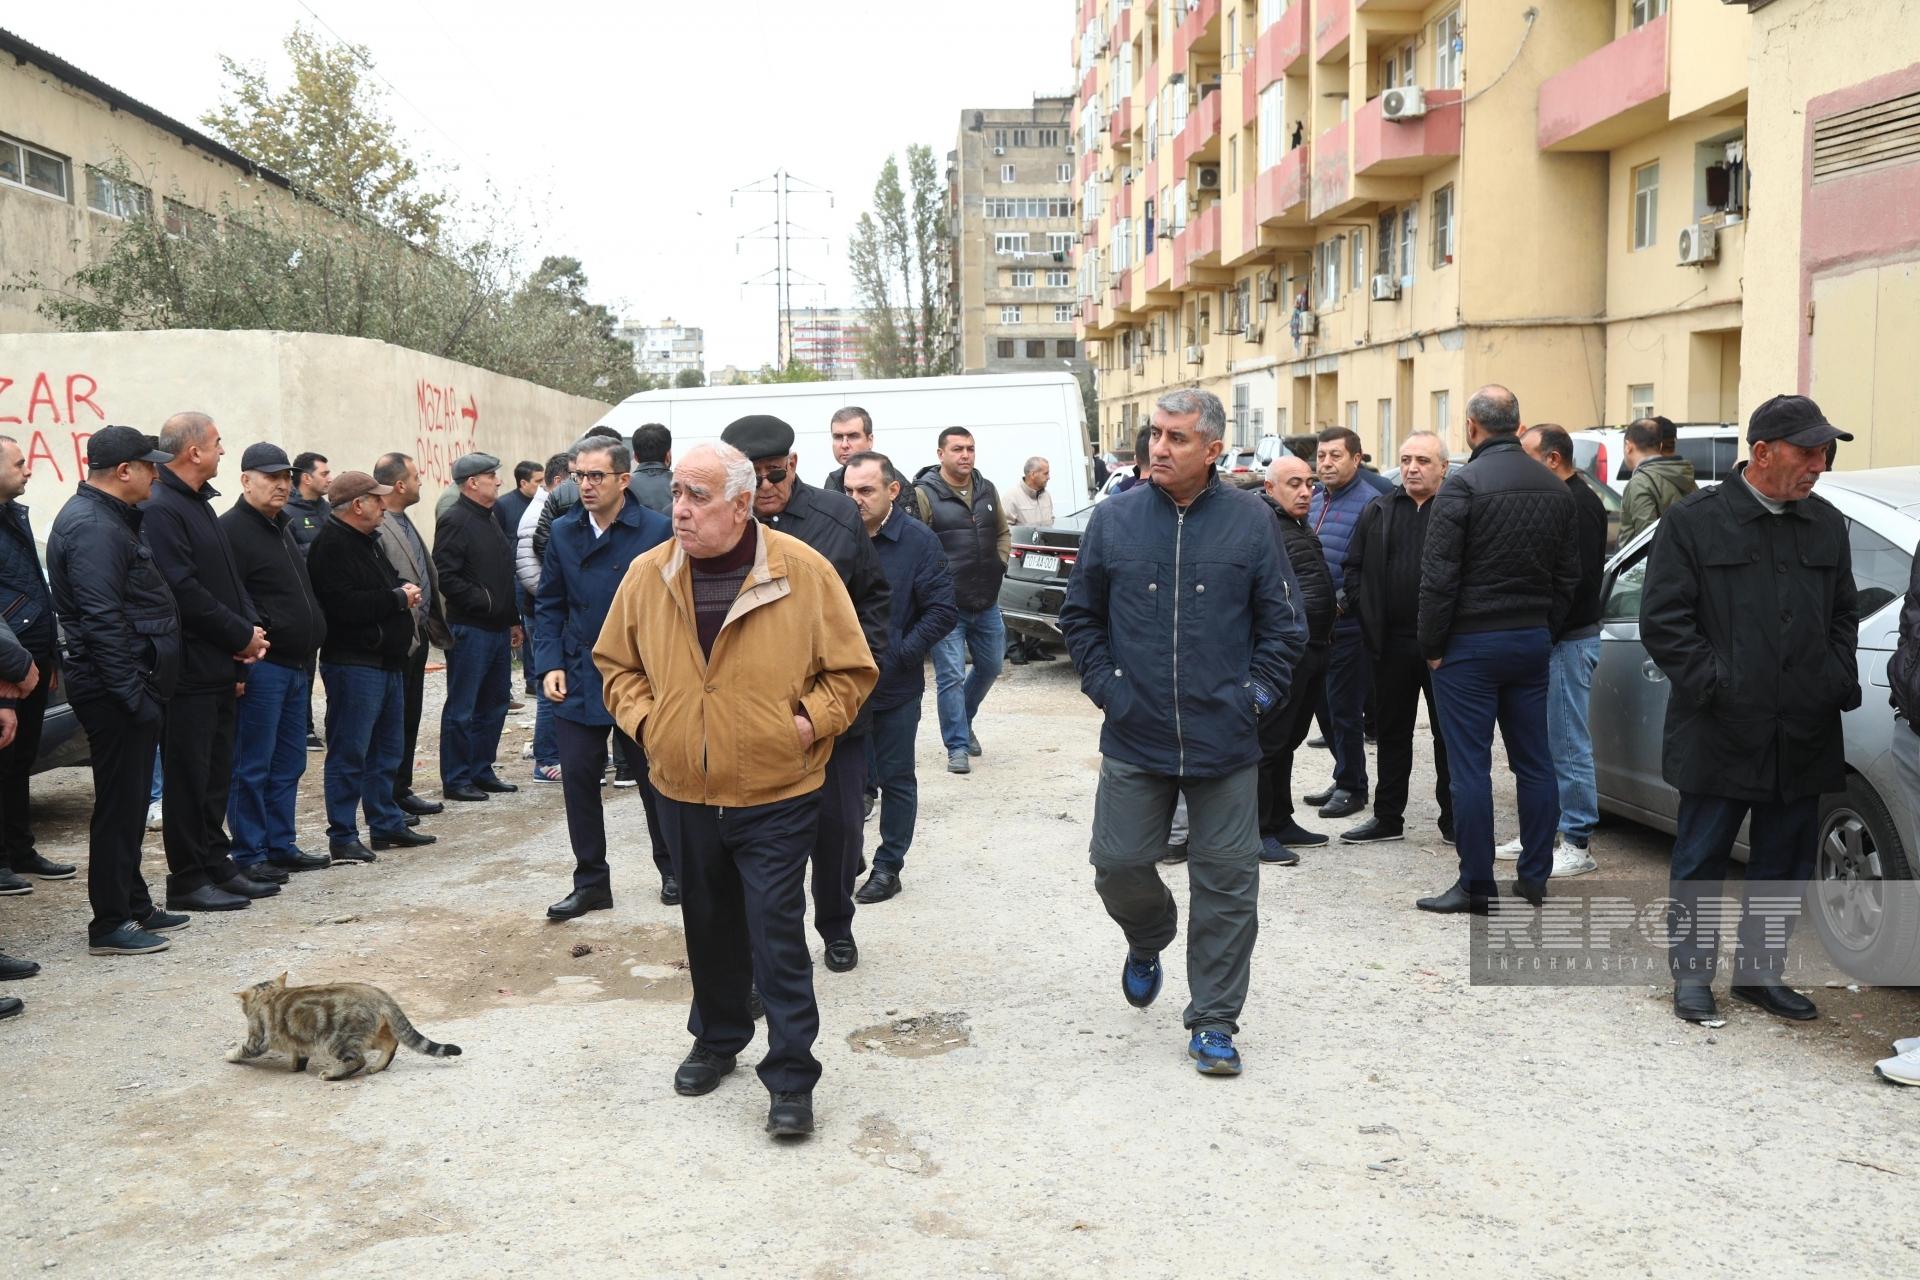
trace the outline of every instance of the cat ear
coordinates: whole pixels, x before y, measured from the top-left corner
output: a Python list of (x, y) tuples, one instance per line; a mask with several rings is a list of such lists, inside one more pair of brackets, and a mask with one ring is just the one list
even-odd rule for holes
[(287, 986), (288, 978), (288, 972), (284, 971), (275, 981), (276, 987), (284, 988)]

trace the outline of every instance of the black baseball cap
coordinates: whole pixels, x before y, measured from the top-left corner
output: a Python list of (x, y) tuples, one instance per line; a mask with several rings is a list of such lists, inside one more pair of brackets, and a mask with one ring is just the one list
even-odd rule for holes
[(1795, 395), (1778, 395), (1760, 405), (1750, 417), (1746, 438), (1749, 444), (1765, 441), (1781, 441), (1805, 448), (1819, 448), (1836, 441), (1852, 441), (1855, 436), (1832, 425), (1814, 401), (1807, 397)]
[(283, 449), (278, 445), (266, 442), (260, 442), (248, 446), (242, 456), (242, 470), (270, 474), (292, 472), (296, 470)]
[(163, 464), (172, 460), (173, 455), (160, 450), (157, 438), (125, 425), (110, 425), (91, 434), (87, 443), (88, 469), (108, 469), (127, 462), (140, 461)]

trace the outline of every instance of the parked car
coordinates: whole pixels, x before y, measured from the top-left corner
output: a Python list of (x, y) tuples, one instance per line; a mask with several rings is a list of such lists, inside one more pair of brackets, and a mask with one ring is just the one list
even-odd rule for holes
[[(1884, 981), (1888, 974), (1912, 974), (1920, 963), (1920, 916), (1911, 884), (1890, 891), (1889, 884), (1913, 881), (1920, 847), (1920, 799), (1903, 793), (1890, 753), (1895, 724), (1889, 701), (1888, 663), (1897, 642), (1899, 612), (1920, 537), (1920, 466), (1828, 474), (1815, 491), (1838, 509), (1847, 521), (1860, 618), (1857, 658), (1863, 705), (1843, 716), (1847, 788), (1822, 798), (1819, 816), (1819, 853), (1807, 905), (1820, 938), (1836, 964), (1868, 981)], [(1641, 644), (1639, 618), (1646, 562), (1657, 526), (1640, 534), (1612, 559), (1604, 582), (1600, 661), (1592, 679), (1591, 726), (1600, 809), (1673, 833), (1679, 797), (1660, 775), (1668, 681)], [(1736, 856), (1746, 856), (1746, 832), (1743, 826)]]
[(1262, 484), (1264, 467), (1259, 463), (1256, 449), (1225, 449), (1216, 465), (1222, 480), (1244, 488), (1250, 488)]
[[(1676, 454), (1693, 464), (1696, 484), (1716, 483), (1731, 474), (1739, 459), (1741, 431), (1735, 424), (1677, 424)], [(1623, 492), (1632, 472), (1626, 465), (1624, 450), (1624, 429), (1605, 428), (1572, 432), (1575, 467), (1618, 492)]]
[(1076, 560), (1082, 535), (1093, 510), (1091, 506), (1058, 518), (1052, 526), (1016, 525), (1010, 532), (1012, 543), (1007, 574), (1003, 579), (998, 602), (1006, 627), (1017, 634), (1055, 645), (1064, 643), (1058, 622), (1068, 578)]

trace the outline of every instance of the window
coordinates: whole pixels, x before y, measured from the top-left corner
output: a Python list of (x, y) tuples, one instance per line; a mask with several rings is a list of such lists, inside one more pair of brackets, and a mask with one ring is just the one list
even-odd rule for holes
[(1350, 430), (1358, 434), (1360, 423), (1360, 407), (1358, 401), (1350, 401), (1345, 403), (1345, 426)]
[(1055, 303), (1053, 309), (1053, 319), (1055, 323), (1070, 323), (1074, 320), (1072, 303)]
[(1029, 237), (1028, 233), (1021, 232), (1017, 233), (994, 233), (994, 252), (1001, 254), (1018, 254), (1027, 252)]
[(1056, 341), (1055, 350), (1058, 358), (1067, 359), (1073, 359), (1077, 357), (1078, 343), (1073, 339), (1061, 339)]
[(1415, 255), (1417, 247), (1417, 205), (1409, 204), (1401, 211), (1400, 228), (1401, 251), (1400, 256), (1402, 286), (1407, 287), (1412, 284), (1415, 274)]
[(1001, 323), (1006, 324), (1019, 324), (1022, 320), (1022, 308), (1020, 304), (1004, 304), (1001, 310)]
[(1460, 12), (1456, 10), (1441, 17), (1433, 24), (1433, 41), (1435, 64), (1435, 87), (1443, 89), (1460, 88), (1463, 51), (1462, 25)]
[(1654, 384), (1633, 384), (1628, 387), (1629, 421), (1654, 416)]
[(1008, 144), (1008, 131), (1003, 128), (996, 128), (993, 132), (993, 143), (996, 149), (1003, 150)]
[(1057, 181), (1064, 184), (1070, 184), (1073, 177), (1073, 167), (1071, 162), (1060, 162), (1057, 167)]
[(1379, 216), (1376, 243), (1375, 274), (1389, 276), (1393, 274), (1394, 248), (1397, 235), (1397, 213), (1391, 210)]
[(1158, 226), (1156, 216), (1156, 201), (1148, 198), (1144, 203), (1143, 210), (1145, 243), (1144, 244), (1144, 255), (1151, 256), (1155, 251)]
[(1015, 182), (1015, 166), (1010, 163), (1001, 165), (1000, 172), (1000, 181), (1004, 184), (1009, 184)]
[(1264, 32), (1282, 17), (1289, 9), (1289, 0), (1259, 0), (1259, 20), (1260, 30)]
[(1345, 249), (1345, 236), (1340, 236), (1330, 240), (1320, 242), (1316, 250), (1316, 270), (1318, 278), (1317, 306), (1324, 307), (1335, 305), (1338, 301), (1341, 290), (1340, 285), (1341, 267)]
[(1045, 357), (1046, 351), (1046, 341), (1042, 339), (1034, 339), (1026, 341), (1025, 348), (1026, 357), (1030, 359), (1040, 359)]
[(1032, 131), (1025, 128), (1017, 128), (1012, 131), (1011, 145), (1015, 147), (1027, 147), (1032, 145)]
[(1009, 287), (1018, 288), (1030, 288), (1034, 286), (1035, 280), (1035, 271), (1030, 268), (1013, 269), (1009, 274)]
[(1044, 147), (1059, 148), (1062, 144), (1062, 131), (1057, 128), (1043, 128), (1038, 131), (1038, 137), (1039, 145)]
[(164, 211), (166, 231), (169, 235), (203, 237), (209, 235), (214, 229), (214, 218), (208, 214), (169, 197), (164, 200)]
[(1144, 113), (1146, 150), (1146, 157), (1149, 162), (1157, 159), (1157, 146), (1159, 138), (1158, 125), (1158, 99), (1148, 100)]
[(0, 183), (22, 186), (65, 201), (69, 195), (68, 166), (66, 160), (10, 138), (0, 137)]
[(1065, 254), (1071, 251), (1075, 237), (1072, 232), (1049, 232), (1048, 237), (1049, 252), (1055, 254)]
[(1655, 162), (1632, 170), (1633, 185), (1632, 246), (1635, 251), (1652, 247), (1658, 236), (1659, 163)]
[(1234, 384), (1232, 395), (1232, 410), (1233, 436), (1236, 446), (1244, 446), (1248, 440), (1247, 431), (1251, 408), (1251, 386), (1243, 382)]
[(1260, 92), (1258, 100), (1257, 143), (1257, 160), (1260, 171), (1278, 164), (1288, 149), (1285, 116), (1285, 94), (1286, 83), (1284, 78)]
[(1367, 278), (1366, 232), (1362, 230), (1356, 230), (1352, 233), (1351, 247), (1350, 287), (1357, 289), (1362, 287)]
[(1450, 392), (1443, 390), (1431, 393), (1431, 430), (1443, 440), (1449, 439), (1451, 425)]
[(1857, 595), (1858, 617), (1863, 621), (1882, 608), (1905, 595), (1912, 570), (1912, 555), (1856, 521), (1850, 521), (1848, 534)]
[(89, 166), (87, 170), (89, 207), (99, 212), (118, 218), (128, 218), (143, 215), (150, 210), (150, 195), (147, 190), (128, 181)]
[(1629, 9), (1629, 18), (1630, 28), (1636, 29), (1668, 12), (1668, 0), (1630, 0)]
[(1436, 269), (1453, 264), (1455, 254), (1453, 190), (1450, 184), (1437, 190), (1433, 195), (1432, 264)]
[(1049, 288), (1069, 287), (1072, 283), (1070, 270), (1060, 268), (1050, 268), (1045, 272), (1044, 283)]
[(1398, 80), (1389, 78), (1383, 87), (1410, 87), (1418, 84), (1416, 65), (1416, 47), (1414, 41), (1409, 41), (1400, 47), (1397, 58), (1390, 61), (1390, 67), (1397, 62)]
[(1638, 623), (1640, 617), (1644, 580), (1648, 561), (1647, 548), (1643, 548), (1632, 562), (1617, 571), (1609, 588), (1603, 608), (1602, 621)]
[(999, 339), (996, 345), (996, 354), (999, 359), (1011, 359), (1015, 357), (1016, 345), (1012, 339)]
[(1744, 214), (1745, 175), (1743, 130), (1697, 145), (1695, 149), (1695, 220), (1716, 212), (1729, 214), (1729, 221)]

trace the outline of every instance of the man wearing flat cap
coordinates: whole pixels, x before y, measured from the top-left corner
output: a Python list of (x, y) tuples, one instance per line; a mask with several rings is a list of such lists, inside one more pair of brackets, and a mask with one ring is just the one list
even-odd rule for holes
[(443, 795), (447, 800), (484, 801), (491, 794), (518, 790), (497, 776), (494, 760), (511, 697), (511, 653), (522, 641), (513, 547), (491, 510), (499, 492), (498, 458), (477, 451), (457, 458), (451, 471), (459, 496), (438, 520), (433, 555), (454, 642), (447, 654), (446, 696), (441, 719), (440, 763)]
[(286, 511), (297, 475), (282, 447), (264, 442), (251, 445), (242, 453), (241, 497), (220, 520), (241, 575), (242, 584), (259, 615), (269, 645), (266, 656), (253, 666), (237, 708), (232, 780), (227, 813), (234, 862), (244, 870), (265, 865), (288, 873), (329, 866), (327, 856), (303, 852), (295, 842), (295, 807), (298, 785), (307, 765), (307, 720), (315, 658), (327, 630), (324, 616), (311, 586), (305, 557), (292, 532), (293, 517)]
[[(328, 701), (324, 789), (330, 858), (336, 862), (372, 862), (378, 849), (433, 843), (433, 838), (410, 831), (394, 796), (394, 780), (402, 750), (405, 701), (403, 670), (415, 639), (414, 607), (421, 601), (421, 588), (401, 580), (376, 536), (387, 511), (382, 500), (393, 490), (365, 472), (349, 471), (334, 476), (328, 488), (329, 518), (307, 553), (313, 590), (328, 620), (320, 653), (320, 670)], [(373, 848), (360, 840), (356, 812), (363, 812)]]
[[(736, 420), (723, 431), (721, 438), (751, 459), (755, 475), (753, 515), (761, 524), (801, 540), (832, 564), (849, 595), (876, 666), (880, 663), (888, 643), (890, 591), (884, 570), (854, 502), (843, 494), (809, 486), (798, 478), (793, 428), (772, 415), (753, 415)], [(865, 748), (873, 714), (863, 706), (858, 718), (836, 738), (821, 791), (816, 843), (811, 856), (816, 930), (822, 940), (828, 970), (842, 973), (858, 965), (858, 950), (852, 932), (855, 882), (865, 863), (861, 851), (864, 817)]]
[(1713, 909), (1742, 822), (1751, 817), (1745, 894), (1731, 966), (1731, 994), (1785, 1019), (1812, 1020), (1817, 1008), (1783, 981), (1785, 947), (1816, 852), (1819, 796), (1845, 786), (1842, 713), (1861, 704), (1856, 655), (1858, 614), (1846, 523), (1837, 510), (1812, 492), (1837, 443), (1854, 437), (1829, 423), (1810, 398), (1783, 394), (1759, 406), (1748, 423), (1749, 458), (1723, 483), (1683, 498), (1666, 512), (1656, 529), (1642, 595), (1641, 632), (1648, 653), (1669, 680), (1662, 776), (1680, 792), (1667, 928), (1676, 1016), (1696, 1023), (1716, 1017), (1711, 981), (1728, 964), (1718, 956), (1720, 913)]

